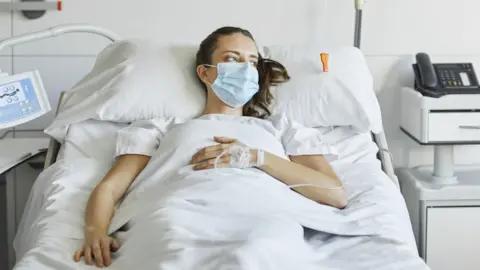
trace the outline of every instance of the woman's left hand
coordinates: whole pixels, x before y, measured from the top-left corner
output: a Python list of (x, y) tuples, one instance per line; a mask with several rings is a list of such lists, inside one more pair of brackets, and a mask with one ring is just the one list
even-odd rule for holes
[[(223, 168), (230, 167), (231, 156), (228, 151), (232, 146), (237, 145), (245, 146), (244, 144), (235, 139), (223, 137), (214, 137), (215, 142), (220, 143), (213, 146), (209, 146), (202, 149), (193, 156), (189, 164), (197, 164), (192, 168), (195, 170), (199, 170), (210, 169), (214, 168), (215, 161), (217, 157), (223, 153), (222, 157), (219, 158), (216, 164), (217, 168)], [(257, 156), (257, 150), (254, 149), (250, 149), (250, 160), (249, 164), (256, 164)]]

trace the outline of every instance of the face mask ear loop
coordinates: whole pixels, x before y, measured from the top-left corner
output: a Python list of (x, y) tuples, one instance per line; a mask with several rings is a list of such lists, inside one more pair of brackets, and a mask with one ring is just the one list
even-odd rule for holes
[[(213, 65), (207, 64), (201, 64), (204, 66), (209, 67), (216, 68), (218, 67)], [(213, 83), (212, 83), (207, 80), (207, 82), (211, 87)]]

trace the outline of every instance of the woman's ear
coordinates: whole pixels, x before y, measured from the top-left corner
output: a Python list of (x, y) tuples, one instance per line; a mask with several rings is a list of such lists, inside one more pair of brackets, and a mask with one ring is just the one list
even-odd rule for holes
[(207, 68), (203, 65), (199, 65), (196, 70), (197, 74), (197, 75), (202, 82), (206, 84), (207, 84), (208, 80)]

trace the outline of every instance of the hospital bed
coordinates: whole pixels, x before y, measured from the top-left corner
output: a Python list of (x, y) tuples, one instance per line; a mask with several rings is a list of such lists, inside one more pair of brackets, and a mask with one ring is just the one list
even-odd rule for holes
[[(328, 265), (335, 269), (387, 269), (391, 266), (395, 269), (429, 269), (418, 256), (411, 231), (408, 215), (398, 188), (398, 180), (394, 173), (392, 160), (384, 133), (376, 133), (364, 132), (359, 134), (350, 132), (342, 127), (333, 129), (319, 127), (325, 135), (345, 153), (345, 158), (353, 163), (362, 159), (368, 169), (361, 169), (355, 173), (359, 175), (366, 174), (373, 179), (372, 186), (365, 189), (366, 199), (371, 203), (391, 207), (396, 216), (389, 220), (379, 219), (375, 222), (384, 223), (389, 230), (378, 235), (352, 238), (339, 236), (333, 237), (331, 235), (313, 230), (307, 230), (306, 237), (323, 261), (322, 265)], [(17, 257), (16, 269), (80, 269), (71, 260), (71, 253), (61, 253), (62, 250), (69, 250), (83, 242), (74, 236), (75, 232), (48, 223), (49, 216), (47, 209), (52, 201), (51, 196), (63, 196), (72, 201), (67, 192), (69, 184), (63, 183), (61, 188), (57, 190), (53, 187), (55, 183), (59, 183), (65, 172), (86, 156), (95, 157), (100, 165), (88, 165), (98, 169), (98, 176), (103, 174), (110, 163), (101, 161), (107, 159), (114, 148), (111, 139), (119, 128), (125, 127), (127, 123), (118, 123), (88, 119), (88, 120), (70, 125), (66, 136), (62, 143), (52, 137), (48, 150), (45, 163), (45, 171), (36, 182), (26, 206), (15, 242)], [(87, 32), (101, 35), (114, 42), (121, 39), (110, 31), (87, 25), (73, 25), (54, 28), (13, 38), (8, 45), (14, 45), (64, 34), (79, 32)], [(35, 223), (38, 228), (54, 226), (45, 232), (37, 228), (38, 232), (32, 233)], [(62, 111), (65, 94), (62, 93), (57, 110)], [(52, 235), (52, 231), (58, 232), (63, 237)], [(123, 267), (116, 268), (113, 264), (112, 269), (132, 269)], [(352, 183), (352, 189), (359, 183)], [(81, 170), (74, 173), (82, 174)], [(378, 166), (380, 171), (375, 171)]]

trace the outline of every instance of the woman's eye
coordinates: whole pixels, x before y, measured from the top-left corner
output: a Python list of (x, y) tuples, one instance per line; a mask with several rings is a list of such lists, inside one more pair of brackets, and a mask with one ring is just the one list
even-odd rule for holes
[(231, 61), (236, 62), (237, 61), (236, 58), (232, 57), (228, 57), (226, 60), (229, 62), (233, 62)]

